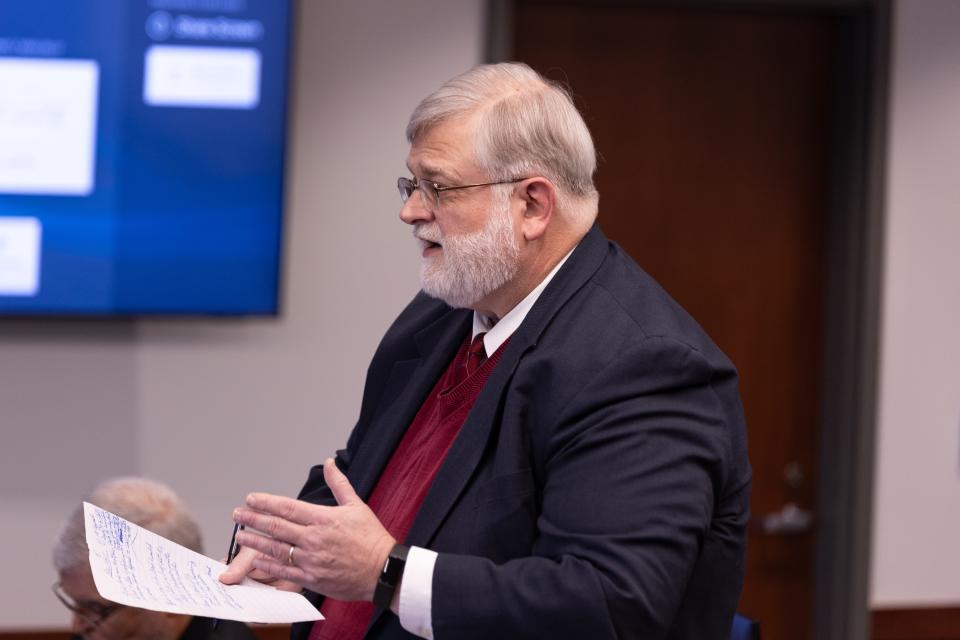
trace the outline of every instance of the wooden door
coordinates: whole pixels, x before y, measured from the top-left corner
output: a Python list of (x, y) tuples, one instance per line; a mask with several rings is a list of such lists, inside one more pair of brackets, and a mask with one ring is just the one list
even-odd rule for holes
[[(552, 6), (543, 2), (518, 2), (513, 13), (513, 59), (525, 61), (549, 77), (569, 83), (593, 133), (601, 159), (597, 175), (601, 225), (696, 318), (739, 368), (754, 479), (746, 581), (739, 611), (760, 621), (764, 638), (789, 640), (810, 638), (815, 526), (803, 527), (802, 514), (815, 511), (815, 499), (826, 219), (829, 203), (831, 96), (833, 25), (827, 16), (640, 7)], [(794, 505), (793, 532), (764, 533), (764, 518), (788, 505)]]

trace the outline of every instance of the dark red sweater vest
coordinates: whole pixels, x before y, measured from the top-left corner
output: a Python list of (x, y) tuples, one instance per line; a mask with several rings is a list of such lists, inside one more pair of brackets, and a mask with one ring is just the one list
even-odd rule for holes
[[(398, 541), (404, 540), (438, 471), (467, 416), (506, 345), (507, 341), (471, 375), (467, 375), (465, 366), (470, 340), (469, 335), (424, 402), (383, 471), (368, 501), (370, 507), (390, 534)], [(311, 630), (309, 640), (358, 640), (362, 638), (374, 611), (372, 602), (349, 602), (326, 598), (320, 609), (326, 620), (317, 621)]]

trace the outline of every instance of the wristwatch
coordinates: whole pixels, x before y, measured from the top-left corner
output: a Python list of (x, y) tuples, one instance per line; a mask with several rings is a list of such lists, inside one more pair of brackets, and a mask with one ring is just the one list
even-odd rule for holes
[(398, 584), (402, 577), (409, 549), (406, 545), (396, 544), (390, 552), (379, 577), (373, 596), (373, 602), (376, 607), (385, 609), (389, 608)]

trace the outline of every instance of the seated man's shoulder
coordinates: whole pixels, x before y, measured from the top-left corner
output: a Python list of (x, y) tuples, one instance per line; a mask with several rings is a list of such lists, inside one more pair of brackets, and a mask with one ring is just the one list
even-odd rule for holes
[(227, 620), (221, 620), (217, 622), (210, 618), (195, 616), (190, 621), (186, 628), (180, 636), (179, 640), (257, 640), (258, 637), (249, 626), (242, 622)]

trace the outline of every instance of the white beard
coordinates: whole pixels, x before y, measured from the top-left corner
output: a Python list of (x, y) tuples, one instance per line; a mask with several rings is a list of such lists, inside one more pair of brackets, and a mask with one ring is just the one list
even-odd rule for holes
[(443, 245), (439, 255), (424, 257), (421, 264), (420, 281), (423, 291), (455, 308), (469, 308), (497, 289), (513, 279), (519, 270), (519, 260), (520, 248), (513, 231), (508, 200), (492, 212), (484, 228), (474, 233), (454, 235), (443, 237), (436, 223), (422, 223), (414, 227), (414, 235), (421, 240), (421, 248), (426, 248), (428, 241)]

